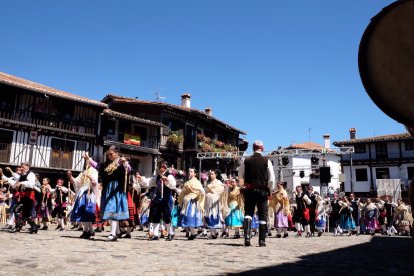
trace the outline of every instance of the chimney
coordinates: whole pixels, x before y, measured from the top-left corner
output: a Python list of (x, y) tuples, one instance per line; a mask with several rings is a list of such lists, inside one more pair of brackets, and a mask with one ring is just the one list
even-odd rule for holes
[(205, 110), (204, 110), (207, 115), (212, 116), (212, 108), (210, 107), (206, 107)]
[(350, 135), (350, 139), (353, 140), (351, 139), (356, 139), (356, 129), (355, 128), (351, 128), (349, 129)]
[(326, 149), (330, 149), (330, 134), (325, 134), (323, 135), (324, 143), (324, 148)]
[(192, 107), (191, 106), (191, 95), (189, 93), (185, 93), (181, 95), (181, 107), (188, 108)]

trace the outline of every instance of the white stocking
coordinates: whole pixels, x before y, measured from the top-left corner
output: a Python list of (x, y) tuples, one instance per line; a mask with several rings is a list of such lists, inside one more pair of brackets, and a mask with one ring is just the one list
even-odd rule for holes
[(154, 226), (154, 232), (153, 230), (154, 236), (156, 236), (158, 237), (159, 236), (160, 224), (158, 223), (154, 223), (154, 224), (153, 228)]
[(118, 225), (118, 221), (112, 220), (110, 222), (111, 226), (111, 231), (110, 233), (112, 236), (116, 236), (119, 223)]

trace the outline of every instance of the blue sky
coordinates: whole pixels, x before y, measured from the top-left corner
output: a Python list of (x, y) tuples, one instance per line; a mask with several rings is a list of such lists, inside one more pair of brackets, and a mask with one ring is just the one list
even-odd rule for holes
[(247, 140), (263, 139), (266, 150), (310, 140), (323, 144), (322, 135), (330, 132), (332, 141), (349, 139), (348, 128), (357, 128), (357, 138), (405, 132), (405, 128), (381, 112), (366, 94), (359, 76), (357, 60), (360, 39), (371, 18), (393, 0), (350, 0), (248, 1), (244, 0), (224, 1), (109, 1), (105, 0), (37, 1), (0, 1), (1, 18), (0, 71), (73, 93), (99, 100), (109, 93), (154, 101), (156, 90), (170, 103), (179, 105), (181, 93), (188, 92), (192, 95), (192, 108), (202, 109), (211, 106), (215, 117), (247, 132)]

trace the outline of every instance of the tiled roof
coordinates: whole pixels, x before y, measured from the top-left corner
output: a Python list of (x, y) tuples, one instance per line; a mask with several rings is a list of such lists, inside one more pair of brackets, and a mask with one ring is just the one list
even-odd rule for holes
[(142, 123), (157, 126), (162, 127), (166, 126), (161, 123), (145, 119), (134, 116), (119, 112), (109, 109), (105, 109), (104, 112), (104, 114), (108, 114), (107, 115), (125, 119), (133, 121)]
[(358, 138), (349, 140), (337, 141), (336, 141), (332, 143), (336, 146), (347, 145), (363, 143), (381, 142), (394, 141), (402, 140), (413, 139), (413, 136), (409, 133), (400, 133), (402, 134), (385, 135), (381, 136), (377, 136), (365, 138)]
[(147, 101), (138, 99), (119, 96), (111, 94), (106, 95), (102, 101), (102, 102), (106, 102), (108, 100), (112, 99), (113, 102), (118, 103), (135, 103), (145, 105), (150, 105), (163, 106), (169, 108), (171, 108), (194, 114), (197, 114), (203, 116), (207, 119), (213, 120), (214, 121), (233, 131), (235, 131), (241, 134), (246, 134), (245, 132), (229, 125), (224, 122), (219, 120), (216, 118), (209, 115), (202, 111), (196, 109), (183, 107), (178, 105), (171, 104), (163, 102), (159, 102)]
[(104, 107), (108, 106), (104, 103), (76, 95), (63, 91), (59, 90), (37, 83), (27, 80), (14, 76), (1, 72), (0, 73), (0, 83), (6, 84), (12, 86), (21, 88), (44, 94), (49, 96), (53, 96), (57, 97), (85, 103), (97, 106)]
[(294, 144), (286, 148), (289, 149), (321, 149), (325, 148), (321, 145), (314, 142), (304, 142), (306, 143), (298, 144)]

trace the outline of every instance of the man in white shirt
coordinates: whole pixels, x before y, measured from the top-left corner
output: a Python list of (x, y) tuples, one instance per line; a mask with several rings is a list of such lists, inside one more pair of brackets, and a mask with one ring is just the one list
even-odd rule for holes
[(20, 199), (18, 205), (22, 205), (21, 219), (16, 225), (15, 231), (19, 231), (26, 220), (31, 227), (30, 230), (30, 234), (37, 233), (38, 229), (32, 217), (35, 199), (35, 187), (36, 177), (34, 173), (30, 169), (30, 164), (27, 162), (22, 162), (21, 165), (22, 172), (21, 175), (13, 175), (17, 181), (9, 185), (18, 192)]

